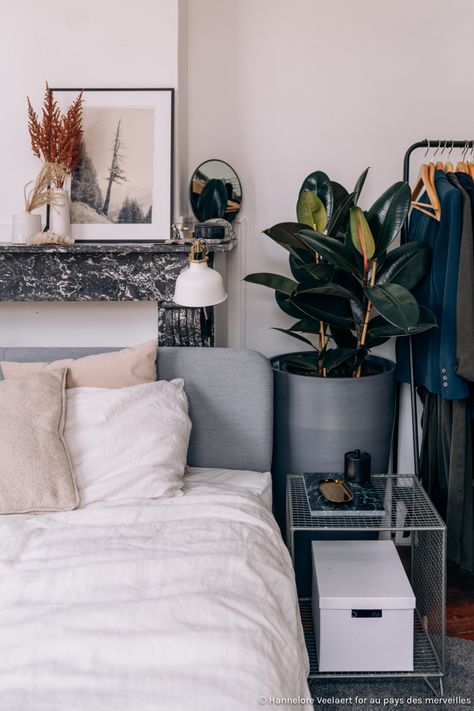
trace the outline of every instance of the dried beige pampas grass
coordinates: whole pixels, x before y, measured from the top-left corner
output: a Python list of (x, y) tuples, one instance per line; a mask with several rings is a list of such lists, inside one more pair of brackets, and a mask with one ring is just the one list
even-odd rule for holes
[[(50, 163), (45, 163), (41, 169), (35, 181), (29, 181), (24, 188), (25, 211), (29, 212), (49, 204), (56, 204), (58, 197), (51, 188), (51, 184), (57, 185), (57, 182), (66, 177), (65, 169), (61, 166)], [(31, 187), (28, 191), (29, 185)]]

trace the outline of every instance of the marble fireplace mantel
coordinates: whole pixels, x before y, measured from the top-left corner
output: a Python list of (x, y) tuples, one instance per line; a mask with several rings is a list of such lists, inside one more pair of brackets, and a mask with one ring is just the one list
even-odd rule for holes
[[(161, 345), (202, 345), (200, 310), (180, 308), (171, 302), (176, 278), (185, 266), (191, 243), (162, 241), (153, 243), (94, 243), (78, 242), (71, 246), (51, 245), (0, 244), (0, 301), (17, 302), (120, 301), (153, 301), (158, 303), (158, 337)], [(214, 252), (229, 252), (236, 246), (236, 239), (230, 239), (207, 244), (211, 265)]]

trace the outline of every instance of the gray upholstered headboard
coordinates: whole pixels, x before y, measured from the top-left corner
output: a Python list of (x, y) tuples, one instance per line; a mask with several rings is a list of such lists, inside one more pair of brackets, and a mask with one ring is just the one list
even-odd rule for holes
[[(193, 424), (188, 459), (190, 466), (216, 467), (262, 471), (269, 471), (271, 466), (273, 418), (273, 377), (269, 361), (262, 355), (254, 351), (226, 348), (171, 348), (163, 347), (158, 349), (157, 367), (160, 379), (183, 378), (190, 406), (190, 414)], [(0, 348), (0, 359), (20, 362), (49, 361), (64, 358), (77, 358), (87, 355), (116, 350), (116, 348), (62, 348), (37, 347), (33, 348)]]

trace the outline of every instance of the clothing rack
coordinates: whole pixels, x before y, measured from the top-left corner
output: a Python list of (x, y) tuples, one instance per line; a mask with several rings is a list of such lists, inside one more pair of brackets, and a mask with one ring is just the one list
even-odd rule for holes
[[(412, 153), (419, 148), (431, 149), (429, 148), (442, 148), (451, 150), (455, 148), (469, 148), (474, 145), (473, 139), (465, 140), (439, 139), (425, 139), (411, 144), (405, 154), (403, 165), (403, 180), (409, 183), (410, 171), (410, 164)], [(415, 474), (419, 479), (420, 475), (420, 458), (418, 428), (418, 414), (416, 389), (414, 379), (414, 357), (412, 337), (409, 337), (409, 358), (410, 380), (410, 393), (412, 417), (412, 425)], [(398, 422), (397, 424), (394, 452), (394, 470), (397, 471), (398, 427)], [(401, 231), (401, 244), (408, 242), (408, 230), (406, 222)], [(397, 409), (399, 414), (400, 409), (399, 406)]]

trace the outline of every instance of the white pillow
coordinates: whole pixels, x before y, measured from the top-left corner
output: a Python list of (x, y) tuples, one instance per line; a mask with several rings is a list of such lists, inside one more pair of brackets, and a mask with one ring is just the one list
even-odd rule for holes
[(85, 387), (73, 388), (67, 391), (66, 421), (64, 434), (75, 474), (81, 507), (97, 502), (174, 496), (181, 493), (191, 427), (183, 380), (179, 379), (170, 382), (160, 381), (115, 389)]

